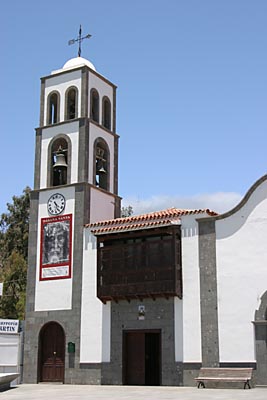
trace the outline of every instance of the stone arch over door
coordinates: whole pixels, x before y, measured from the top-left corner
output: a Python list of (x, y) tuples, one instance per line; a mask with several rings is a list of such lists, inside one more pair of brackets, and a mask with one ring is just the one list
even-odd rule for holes
[(259, 309), (255, 313), (255, 319), (254, 323), (255, 327), (255, 346), (257, 366), (256, 376), (257, 384), (262, 385), (267, 385), (267, 289), (263, 295), (262, 295)]
[(39, 337), (39, 347), (38, 352), (39, 356), (38, 369), (38, 382), (60, 382), (64, 383), (65, 361), (65, 334), (64, 330), (60, 324), (54, 321), (48, 323), (43, 326), (40, 332)]

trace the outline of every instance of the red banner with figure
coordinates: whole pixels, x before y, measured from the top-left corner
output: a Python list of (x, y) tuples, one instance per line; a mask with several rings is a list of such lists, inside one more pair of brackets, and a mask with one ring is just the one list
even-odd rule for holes
[(64, 215), (55, 217), (43, 218), (41, 220), (41, 233), (40, 266), (40, 280), (62, 279), (71, 278), (71, 266), (72, 244), (72, 214)]

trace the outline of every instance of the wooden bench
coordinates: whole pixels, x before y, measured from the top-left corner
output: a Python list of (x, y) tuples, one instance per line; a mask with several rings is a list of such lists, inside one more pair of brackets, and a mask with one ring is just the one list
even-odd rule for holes
[(195, 379), (198, 383), (198, 389), (201, 385), (204, 389), (205, 387), (204, 382), (244, 382), (244, 390), (248, 386), (249, 390), (251, 387), (249, 381), (251, 381), (253, 368), (201, 368), (199, 372), (199, 376)]

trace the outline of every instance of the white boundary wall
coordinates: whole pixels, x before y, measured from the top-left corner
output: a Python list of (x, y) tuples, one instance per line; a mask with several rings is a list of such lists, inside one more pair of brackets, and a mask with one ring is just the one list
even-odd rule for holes
[(265, 181), (257, 187), (243, 206), (234, 213), (225, 218), (216, 221), (216, 244), (217, 266), (218, 296), (218, 312), (220, 355), (220, 362), (255, 362), (254, 327), (252, 323), (256, 311), (259, 307), (261, 297), (267, 289), (267, 192), (267, 182)]
[[(23, 332), (15, 332), (17, 333), (10, 332), (4, 333), (0, 331), (0, 373), (20, 373), (20, 377), (12, 383), (17, 384), (21, 382), (22, 374), (23, 347)], [(5, 320), (8, 321), (14, 321), (12, 320)]]

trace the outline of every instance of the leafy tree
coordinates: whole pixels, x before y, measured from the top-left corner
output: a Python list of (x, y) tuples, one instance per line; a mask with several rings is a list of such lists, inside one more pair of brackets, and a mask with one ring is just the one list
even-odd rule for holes
[(11, 254), (14, 250), (23, 255), (23, 256), (27, 262), (28, 242), (29, 218), (30, 194), (30, 188), (26, 187), (23, 192), (23, 195), (19, 196), (13, 196), (13, 203), (7, 203), (7, 208), (9, 212), (2, 214), (0, 222), (0, 237), (1, 259), (7, 259)]
[(133, 207), (130, 205), (126, 206), (121, 208), (121, 217), (128, 217), (132, 215), (133, 213)]
[(4, 283), (3, 288), (3, 295), (0, 301), (0, 317), (3, 318), (20, 319), (24, 319), (25, 309), (26, 287), (27, 263), (23, 256), (14, 250), (4, 263), (4, 264), (0, 273), (0, 280)]
[(27, 266), (28, 237), (29, 223), (30, 188), (26, 187), (21, 196), (13, 196), (13, 203), (7, 203), (7, 213), (1, 214), (0, 227), (0, 282), (4, 282), (3, 295), (0, 299), (0, 317), (7, 318), (24, 319)]

